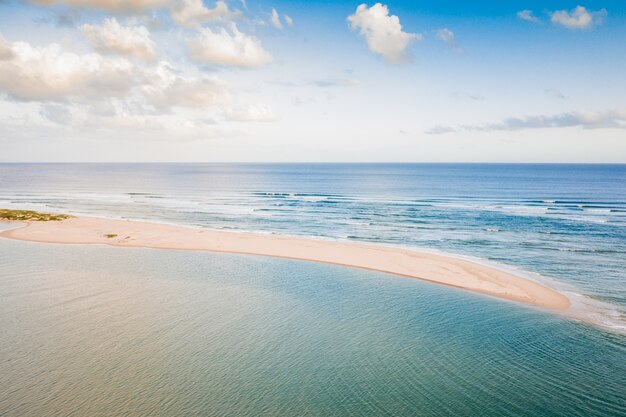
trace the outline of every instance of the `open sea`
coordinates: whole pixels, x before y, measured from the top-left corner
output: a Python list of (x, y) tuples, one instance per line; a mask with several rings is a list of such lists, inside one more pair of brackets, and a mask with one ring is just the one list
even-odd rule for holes
[(251, 416), (412, 415), (435, 416), (626, 416), (626, 165), (390, 164), (0, 164), (0, 208), (17, 208), (145, 220), (207, 228), (345, 239), (440, 251), (507, 268), (565, 291), (587, 319), (581, 321), (439, 285), (374, 272), (309, 262), (240, 255), (99, 246), (51, 245), (0, 239), (0, 416)]

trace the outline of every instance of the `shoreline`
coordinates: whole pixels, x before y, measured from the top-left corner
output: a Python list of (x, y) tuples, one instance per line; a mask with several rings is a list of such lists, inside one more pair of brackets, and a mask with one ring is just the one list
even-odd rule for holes
[(449, 286), (498, 298), (555, 311), (562, 311), (571, 307), (571, 301), (563, 294), (545, 285), (493, 267), (454, 257), (409, 249), (366, 243), (338, 241), (246, 232), (227, 232), (156, 223), (79, 216), (59, 221), (37, 222), (26, 221), (24, 226), (0, 232), (0, 237), (45, 243), (76, 244), (104, 244), (121, 247), (138, 247), (177, 250), (191, 250), (243, 254), (319, 262), (376, 271)]

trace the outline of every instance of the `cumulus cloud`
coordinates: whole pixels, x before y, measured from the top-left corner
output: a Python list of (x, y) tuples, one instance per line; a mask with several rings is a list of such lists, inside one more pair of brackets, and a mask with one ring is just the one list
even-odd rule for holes
[(466, 125), (457, 127), (447, 126), (436, 126), (426, 131), (427, 134), (441, 134), (454, 132), (469, 131), (491, 132), (492, 131), (514, 131), (531, 129), (552, 128), (580, 127), (586, 129), (594, 129), (609, 128), (626, 129), (626, 110), (603, 110), (605, 111), (584, 112), (578, 111), (563, 113), (555, 115), (545, 115), (522, 117), (513, 117), (504, 119), (500, 122), (475, 125)]
[(227, 108), (224, 113), (226, 120), (230, 121), (251, 122), (272, 122), (276, 119), (272, 109), (268, 105), (262, 104), (253, 104), (249, 105), (239, 106)]
[(272, 9), (270, 20), (272, 24), (275, 28), (280, 30), (282, 29), (282, 25), (280, 19), (280, 17), (276, 9)]
[(170, 7), (170, 14), (174, 22), (182, 26), (189, 27), (198, 27), (207, 22), (228, 22), (242, 17), (241, 11), (231, 11), (228, 6), (224, 1), (217, 1), (214, 8), (210, 9), (205, 6), (202, 0), (179, 0)]
[(103, 117), (112, 117), (121, 113), (140, 115), (169, 112), (173, 108), (189, 108), (200, 109), (229, 106), (231, 99), (230, 91), (224, 83), (215, 77), (191, 77), (180, 75), (172, 65), (164, 61), (154, 65), (143, 65), (118, 57), (107, 57), (94, 53), (82, 55), (64, 51), (57, 43), (44, 47), (34, 47), (24, 42), (7, 43), (12, 56), (0, 61), (0, 93), (16, 100), (48, 103), (52, 105), (42, 107), (41, 114), (51, 120), (59, 121), (65, 116), (62, 108), (51, 104), (80, 103), (81, 107)]
[(195, 62), (201, 64), (205, 64), (246, 68), (260, 67), (272, 61), (272, 56), (264, 49), (260, 41), (254, 37), (245, 34), (239, 31), (235, 23), (231, 23), (228, 30), (224, 28), (213, 30), (209, 28), (203, 28), (198, 30), (198, 36), (187, 40), (187, 45), (189, 52), (190, 59)]
[(550, 14), (552, 23), (572, 30), (581, 29), (588, 29), (595, 25), (602, 24), (605, 17), (606, 17), (607, 13), (606, 9), (602, 9), (598, 11), (588, 11), (584, 6), (578, 6), (571, 11), (563, 10), (556, 11)]
[(412, 41), (421, 40), (423, 35), (404, 32), (400, 23), (398, 16), (393, 15), (389, 15), (388, 6), (377, 3), (369, 8), (366, 4), (362, 4), (357, 7), (356, 12), (348, 17), (348, 21), (353, 30), (359, 29), (359, 33), (365, 40), (370, 50), (375, 53), (380, 55), (389, 62), (395, 64), (407, 63), (410, 59), (406, 51), (407, 48)]
[(0, 60), (0, 91), (15, 99), (23, 101), (63, 101), (69, 98), (83, 99), (104, 96), (121, 96), (127, 94), (132, 87), (136, 74), (134, 66), (128, 61), (120, 58), (106, 59), (102, 56), (94, 53), (81, 55), (63, 51), (60, 45), (52, 44), (45, 47), (34, 47), (24, 42), (15, 42), (10, 45), (11, 55), (6, 59)]
[(102, 25), (93, 25), (87, 24), (80, 26), (80, 30), (96, 51), (106, 54), (111, 53), (134, 57), (146, 61), (152, 61), (155, 57), (155, 46), (146, 27), (142, 26), (135, 26), (125, 27), (121, 26), (115, 18), (106, 19)]
[(540, 21), (534, 14), (531, 10), (523, 10), (518, 12), (517, 13), (517, 17), (520, 19), (528, 22), (537, 23)]
[(160, 8), (167, 4), (170, 0), (30, 0), (31, 2), (45, 6), (57, 4), (62, 4), (77, 8), (93, 8), (116, 12), (135, 12)]
[(3, 60), (8, 60), (12, 58), (13, 56), (13, 52), (12, 52), (10, 43), (6, 40), (2, 34), (1, 32), (0, 34), (0, 61)]
[(186, 78), (177, 74), (174, 68), (169, 63), (161, 62), (156, 69), (147, 70), (144, 77), (148, 81), (146, 85), (142, 86), (142, 90), (148, 102), (158, 108), (180, 107), (193, 108), (203, 108), (230, 104), (231, 96), (224, 83), (214, 77)]

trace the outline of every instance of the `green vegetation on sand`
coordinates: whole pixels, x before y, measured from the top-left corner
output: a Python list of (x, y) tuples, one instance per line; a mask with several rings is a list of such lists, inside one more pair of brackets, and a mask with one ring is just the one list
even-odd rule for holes
[(35, 211), (25, 210), (18, 210), (0, 209), (0, 221), (4, 220), (5, 221), (59, 221), (70, 218), (71, 216), (63, 214), (58, 214), (44, 213)]

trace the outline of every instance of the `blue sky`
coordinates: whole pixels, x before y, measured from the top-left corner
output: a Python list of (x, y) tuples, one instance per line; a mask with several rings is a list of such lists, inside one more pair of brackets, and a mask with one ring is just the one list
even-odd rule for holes
[(224, 3), (196, 0), (34, 0), (30, 2), (0, 1), (0, 161), (327, 161), (626, 162), (626, 3), (618, 1), (522, 1), (488, 2), (442, 1), (433, 2), (395, 1), (379, 3), (233, 0)]

